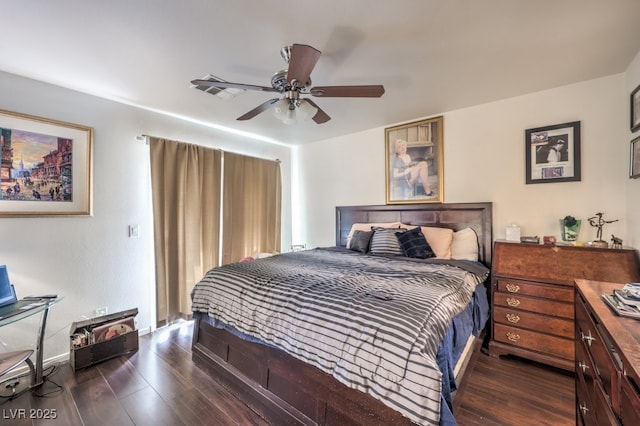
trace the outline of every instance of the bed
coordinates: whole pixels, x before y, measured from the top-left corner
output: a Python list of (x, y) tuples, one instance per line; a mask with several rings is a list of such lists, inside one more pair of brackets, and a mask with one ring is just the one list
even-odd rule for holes
[[(455, 388), (454, 367), (469, 336), (478, 335), (487, 320), (486, 291), (483, 282), (487, 277), (491, 259), (491, 202), (417, 205), (336, 207), (336, 246), (285, 254), (249, 262), (239, 262), (209, 271), (193, 291), (194, 320), (193, 360), (211, 372), (233, 393), (272, 424), (407, 424), (456, 424), (450, 412), (452, 392)], [(476, 238), (477, 260), (418, 259), (373, 252), (373, 244), (366, 254), (354, 249), (354, 231), (360, 226), (371, 229), (371, 223), (383, 230), (420, 228), (429, 239), (428, 231), (455, 235), (472, 232)], [(459, 323), (466, 335), (453, 328)]]

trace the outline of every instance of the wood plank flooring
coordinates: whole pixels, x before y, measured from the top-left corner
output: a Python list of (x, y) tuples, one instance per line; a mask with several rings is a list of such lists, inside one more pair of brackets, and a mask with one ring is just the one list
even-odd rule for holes
[(493, 358), (477, 350), (474, 354), (454, 399), (454, 415), (460, 426), (492, 425), (496, 426), (529, 425), (575, 425), (575, 386), (573, 373), (514, 357)]
[[(185, 323), (181, 326), (158, 330), (151, 334), (140, 337), (140, 350), (134, 354), (119, 357), (74, 373), (67, 362), (58, 366), (37, 394), (27, 392), (12, 400), (0, 399), (0, 424), (21, 425), (118, 425), (213, 425), (217, 426), (238, 425), (267, 425), (261, 418), (193, 363), (190, 350), (192, 331), (192, 323)], [(468, 367), (454, 401), (454, 411), (460, 426), (490, 425), (494, 426), (559, 425), (574, 425), (574, 382), (571, 374), (522, 360), (506, 358), (496, 359), (483, 354), (478, 349)], [(0, 390), (2, 395), (11, 395), (2, 383)]]

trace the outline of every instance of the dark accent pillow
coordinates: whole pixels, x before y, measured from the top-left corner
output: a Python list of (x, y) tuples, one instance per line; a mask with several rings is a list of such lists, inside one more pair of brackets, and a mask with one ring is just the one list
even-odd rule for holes
[(405, 232), (407, 230), (402, 228), (390, 228), (372, 227), (373, 233), (371, 240), (370, 253), (376, 255), (405, 255), (401, 246), (396, 235), (396, 234)]
[(369, 251), (370, 243), (373, 233), (373, 231), (369, 231), (355, 230), (350, 241), (349, 249), (352, 250), (364, 253), (366, 253)]
[(405, 256), (412, 258), (419, 258), (423, 259), (435, 257), (435, 255), (420, 228), (418, 227), (401, 233), (397, 231), (396, 235), (399, 243), (404, 252)]

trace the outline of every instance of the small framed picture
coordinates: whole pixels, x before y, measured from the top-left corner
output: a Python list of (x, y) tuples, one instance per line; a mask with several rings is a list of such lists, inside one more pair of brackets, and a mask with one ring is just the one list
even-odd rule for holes
[(630, 98), (630, 126), (632, 133), (640, 129), (640, 85), (634, 89), (631, 93)]
[(580, 121), (529, 129), (525, 130), (526, 184), (577, 181), (581, 181), (580, 148)]
[(631, 141), (630, 160), (630, 178), (640, 178), (640, 136)]

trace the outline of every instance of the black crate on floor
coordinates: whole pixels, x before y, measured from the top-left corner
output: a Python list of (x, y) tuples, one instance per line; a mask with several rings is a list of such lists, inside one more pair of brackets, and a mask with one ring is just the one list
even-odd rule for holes
[(138, 308), (128, 310), (72, 323), (70, 333), (70, 364), (73, 371), (91, 366), (103, 361), (138, 350), (138, 331), (135, 326), (135, 317), (138, 313)]

